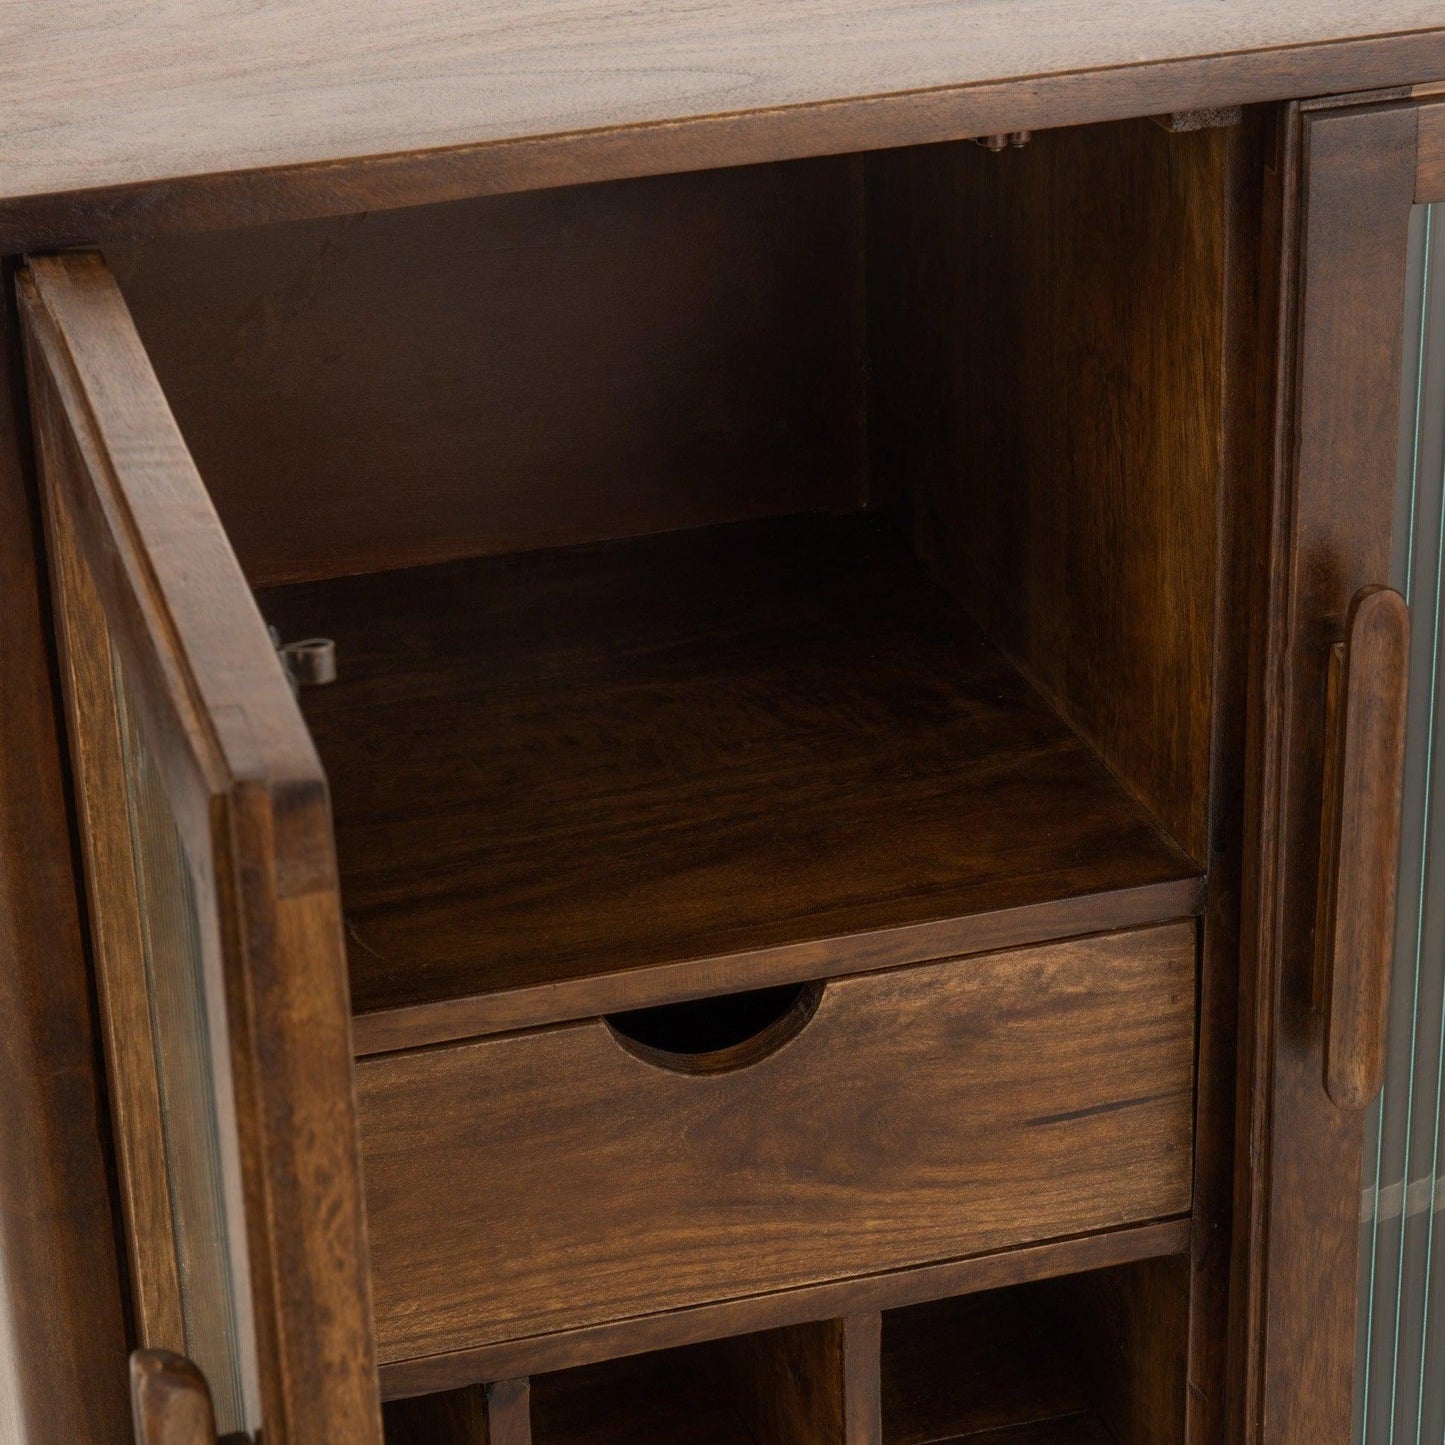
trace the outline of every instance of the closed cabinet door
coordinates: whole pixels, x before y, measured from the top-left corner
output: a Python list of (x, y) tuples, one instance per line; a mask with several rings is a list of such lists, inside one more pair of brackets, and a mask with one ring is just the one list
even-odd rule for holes
[(1239, 1438), (1276, 1445), (1345, 1445), (1355, 1433), (1362, 1192), (1374, 1180), (1374, 1114), (1387, 1067), (1392, 973), (1419, 852), (1402, 846), (1401, 819), (1418, 812), (1417, 724), (1422, 673), (1420, 628), (1435, 629), (1438, 595), (1426, 599), (1402, 560), (1417, 520), (1400, 497), (1402, 386), (1413, 233), (1418, 251), (1418, 205), (1445, 198), (1445, 101), (1422, 96), (1378, 102), (1311, 104), (1287, 112), (1276, 149), (1281, 281), (1273, 314), (1278, 359), (1271, 527), (1259, 550), (1263, 604), (1257, 620), (1247, 825), (1251, 846), (1240, 1007), (1240, 1093), (1234, 1275), (1235, 1420)]
[(381, 1441), (354, 1107), (345, 960), (326, 783), (278, 658), (111, 277), (98, 256), (73, 255), (33, 260), (18, 278), (76, 794), (139, 1346), (193, 1361), (210, 1393), (217, 1431), (282, 1442)]

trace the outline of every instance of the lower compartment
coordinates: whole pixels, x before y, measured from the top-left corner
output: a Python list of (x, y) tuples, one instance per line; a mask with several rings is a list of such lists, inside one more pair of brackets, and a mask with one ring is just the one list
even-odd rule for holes
[(1184, 1438), (1184, 1312), (1160, 1303), (1185, 1300), (1188, 1261), (1172, 1257), (901, 1309), (632, 1356), (512, 1381), (387, 1404), (387, 1445), (632, 1445), (649, 1440), (678, 1445), (1093, 1445), (1175, 1445)]
[(596, 1020), (359, 1061), (357, 1073), (378, 1336), (382, 1365), (486, 1351), (507, 1342), (585, 1332), (641, 1316), (694, 1313), (748, 1297), (824, 1286), (1188, 1213), (1191, 1198), (1195, 928), (1187, 922), (831, 980), (756, 1050), (727, 1051), (717, 1072), (622, 1036), (615, 1022)]

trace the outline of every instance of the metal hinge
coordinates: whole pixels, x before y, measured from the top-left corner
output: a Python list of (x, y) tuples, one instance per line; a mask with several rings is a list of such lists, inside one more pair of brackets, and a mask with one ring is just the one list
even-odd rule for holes
[(996, 154), (1010, 148), (1019, 149), (1029, 144), (1032, 139), (1032, 132), (1028, 130), (992, 134), (976, 138), (976, 143)]
[(300, 687), (329, 684), (337, 679), (336, 650), (334, 640), (327, 638), (313, 638), (284, 644), (277, 629), (273, 626), (267, 630), (294, 693), (299, 692)]

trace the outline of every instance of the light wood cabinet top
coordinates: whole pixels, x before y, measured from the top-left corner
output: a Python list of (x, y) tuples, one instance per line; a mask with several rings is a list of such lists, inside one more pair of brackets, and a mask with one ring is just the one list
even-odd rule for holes
[[(5, 39), (0, 74), (0, 197), (13, 228), (17, 199), (262, 172), (393, 157), (356, 206), (441, 199), (456, 193), (908, 142), (1007, 128), (1418, 82), (1445, 76), (1445, 0), (875, 0), (499, 0), (419, 4), (414, 0), (321, 0), (239, 4), (232, 0), (80, 0), (62, 5), (25, 4)], [(309, 173), (306, 188), (336, 192), (339, 176)], [(546, 165), (517, 151), (549, 140)], [(338, 197), (300, 209), (340, 209)], [(479, 168), (476, 149), (494, 153)]]

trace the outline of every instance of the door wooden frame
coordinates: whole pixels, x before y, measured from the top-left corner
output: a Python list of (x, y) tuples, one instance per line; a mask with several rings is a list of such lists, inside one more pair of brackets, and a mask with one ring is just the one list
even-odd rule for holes
[[(18, 280), (57, 610), (102, 1014), (107, 1014), (114, 1113), (134, 1267), (147, 1272), (132, 1294), (143, 1343), (180, 1349), (181, 1288), (163, 1266), (177, 1261), (178, 1220), (193, 1217), (208, 1255), (229, 1260), (225, 1301), (194, 1294), (191, 1327), (223, 1342), (215, 1357), (231, 1368), (228, 1340), (235, 1342), (243, 1421), (268, 1441), (380, 1445), (381, 1429), (353, 1083), (346, 960), (326, 780), (259, 612), (162, 393), (118, 288), (98, 255), (82, 253), (32, 260)], [(159, 831), (195, 894), (190, 915), (206, 942), (171, 951), (182, 963), (157, 980), (140, 936), (151, 928), (128, 837)], [(196, 991), (196, 1024), (183, 1009), (169, 1036), (203, 1037), (173, 1099), (205, 1098), (199, 1134), (180, 1133), (174, 1155), (159, 1138), (161, 1050), (146, 1047), (145, 1017), (160, 1040), (166, 1016), (153, 1001)], [(126, 818), (122, 732), (144, 751), (160, 820)], [(211, 1156), (216, 1160), (190, 1211), (161, 1195), (181, 1163)]]
[(1352, 1432), (1363, 1112), (1333, 1105), (1323, 1086), (1324, 1020), (1314, 998), (1316, 904), (1325, 736), (1327, 663), (1357, 589), (1389, 580), (1397, 457), (1405, 282), (1410, 213), (1419, 194), (1433, 186), (1435, 141), (1421, 147), (1423, 105), (1406, 101), (1370, 104), (1324, 102), (1288, 108), (1275, 155), (1286, 215), (1276, 338), (1275, 437), (1264, 607), (1256, 621), (1249, 726), (1234, 1239), (1231, 1437), (1260, 1445), (1346, 1445)]

